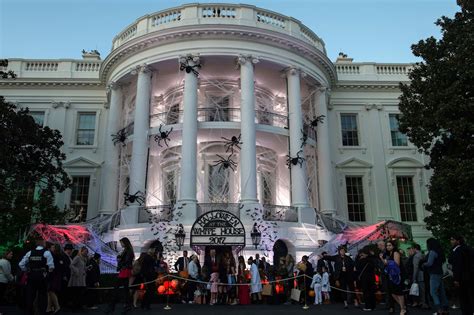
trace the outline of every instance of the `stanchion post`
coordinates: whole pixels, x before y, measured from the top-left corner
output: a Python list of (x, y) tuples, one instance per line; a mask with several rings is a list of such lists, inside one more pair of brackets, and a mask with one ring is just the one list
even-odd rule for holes
[(304, 291), (305, 297), (304, 295), (305, 302), (305, 306), (304, 304), (303, 309), (309, 309), (309, 306), (307, 304), (307, 298), (308, 294), (306, 284), (306, 279), (307, 275), (305, 274), (303, 275), (304, 279)]
[(170, 286), (169, 277), (168, 274), (166, 278), (168, 281), (167, 295), (166, 293), (167, 297), (167, 303), (165, 307), (163, 308), (166, 310), (171, 310), (171, 308), (169, 304), (169, 288)]

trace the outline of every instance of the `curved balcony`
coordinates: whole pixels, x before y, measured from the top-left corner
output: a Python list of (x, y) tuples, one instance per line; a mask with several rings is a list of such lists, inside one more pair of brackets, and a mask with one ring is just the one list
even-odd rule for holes
[(224, 25), (230, 25), (251, 27), (274, 31), (294, 37), (306, 42), (325, 53), (324, 42), (313, 32), (299, 21), (293, 18), (271, 11), (255, 7), (256, 6), (237, 4), (189, 4), (146, 15), (140, 18), (116, 36), (113, 40), (113, 50), (135, 38), (151, 33), (167, 29), (183, 26), (196, 25), (194, 26), (215, 24)]

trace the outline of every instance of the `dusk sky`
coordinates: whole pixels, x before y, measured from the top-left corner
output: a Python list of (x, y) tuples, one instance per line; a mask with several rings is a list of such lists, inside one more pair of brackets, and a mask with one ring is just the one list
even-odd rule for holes
[[(412, 55), (410, 45), (430, 36), (440, 37), (440, 29), (433, 24), (442, 14), (451, 17), (459, 10), (455, 0), (301, 0), (285, 1), (281, 0), (237, 1), (207, 1), (203, 3), (243, 3), (250, 4), (296, 18), (306, 25), (325, 41), (329, 58), (334, 61), (341, 50), (357, 62), (369, 61), (378, 62), (413, 62), (417, 59)], [(90, 50), (96, 49), (100, 52), (103, 59), (109, 54), (113, 37), (141, 16), (195, 1), (161, 0), (0, 0), (0, 58), (32, 58), (36, 59), (81, 58), (82, 49)]]

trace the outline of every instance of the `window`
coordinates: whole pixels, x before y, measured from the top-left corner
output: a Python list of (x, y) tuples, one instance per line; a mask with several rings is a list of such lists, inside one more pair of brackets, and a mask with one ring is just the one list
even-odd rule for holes
[(273, 205), (274, 203), (274, 191), (275, 191), (273, 179), (275, 175), (276, 174), (266, 171), (262, 171), (261, 173), (262, 185), (262, 200), (264, 205)]
[(348, 209), (348, 214), (349, 220), (357, 222), (366, 221), (365, 212), (365, 207), (363, 189), (362, 177), (358, 176), (346, 176), (347, 205)]
[(169, 205), (170, 204), (175, 204), (176, 202), (177, 197), (176, 190), (176, 176), (175, 171), (168, 171), (170, 172), (166, 172), (165, 179), (166, 177), (166, 184), (165, 182), (166, 192), (166, 199)]
[(95, 127), (96, 113), (79, 113), (78, 116), (77, 134), (76, 145), (94, 145), (95, 131)]
[[(70, 203), (70, 207), (77, 217), (79, 215), (83, 216), (87, 213), (88, 205), (89, 189), (90, 181), (90, 176), (72, 176), (72, 185), (71, 190), (72, 188)], [(80, 213), (82, 208), (82, 214)], [(85, 217), (81, 218), (85, 220)]]
[(217, 96), (211, 96), (209, 99), (209, 103), (210, 107), (208, 113), (208, 121), (229, 121), (229, 111), (230, 97), (228, 96), (219, 97)]
[(408, 221), (412, 222), (417, 221), (416, 208), (416, 203), (414, 193), (413, 182), (413, 178), (409, 176), (397, 176), (397, 186), (399, 202), (401, 218), (401, 221), (405, 222)]
[(230, 200), (230, 185), (229, 187), (230, 175), (231, 169), (220, 166), (209, 165), (209, 173), (208, 188), (209, 202), (214, 203), (228, 203)]
[(406, 135), (400, 132), (399, 129), (399, 119), (400, 115), (398, 114), (390, 114), (389, 116), (390, 126), (392, 145), (393, 146), (407, 146), (407, 139)]
[(359, 146), (358, 136), (357, 119), (357, 115), (355, 114), (341, 114), (341, 119), (342, 141), (342, 145), (345, 146)]
[(43, 111), (30, 111), (30, 116), (33, 118), (37, 125), (43, 127), (44, 125), (45, 112)]
[(167, 115), (166, 124), (175, 124), (179, 123), (179, 104), (175, 104), (170, 107), (168, 112)]

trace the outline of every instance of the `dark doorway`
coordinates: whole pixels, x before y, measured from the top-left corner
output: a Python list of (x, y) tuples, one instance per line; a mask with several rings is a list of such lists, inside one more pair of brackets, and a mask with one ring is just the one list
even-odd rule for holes
[(280, 240), (277, 240), (274, 245), (273, 248), (273, 254), (274, 252), (273, 260), (273, 264), (275, 267), (276, 268), (279, 266), (280, 262), (280, 258), (284, 258), (286, 257), (288, 253), (288, 249), (284, 241)]

